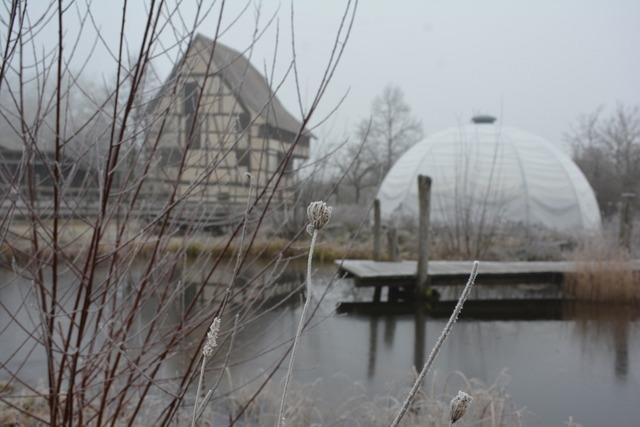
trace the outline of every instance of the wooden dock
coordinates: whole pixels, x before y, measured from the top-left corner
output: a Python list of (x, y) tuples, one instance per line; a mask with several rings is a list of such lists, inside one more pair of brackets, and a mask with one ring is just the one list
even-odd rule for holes
[[(577, 264), (569, 261), (513, 262), (482, 261), (479, 266), (478, 279), (480, 283), (502, 283), (506, 284), (531, 283), (561, 283), (565, 274), (576, 271)], [(414, 286), (416, 282), (417, 266), (417, 261), (407, 261), (389, 262), (366, 260), (352, 260), (346, 259), (335, 261), (342, 273), (348, 277), (352, 277), (356, 287), (374, 287), (405, 288)], [(441, 261), (436, 260), (428, 262), (428, 277), (432, 285), (461, 285), (465, 283), (472, 267), (472, 261)], [(629, 268), (640, 274), (640, 260), (629, 261)]]
[[(521, 299), (504, 299), (502, 300), (468, 300), (461, 314), (461, 318), (470, 318), (478, 320), (558, 320), (562, 318), (565, 305), (572, 303), (557, 299), (535, 299), (531, 300)], [(409, 315), (415, 314), (416, 308), (413, 303), (401, 302), (340, 302), (336, 309), (338, 313), (368, 316)], [(450, 316), (457, 302), (455, 299), (448, 301), (435, 301), (423, 307), (424, 313), (433, 319), (445, 319)]]

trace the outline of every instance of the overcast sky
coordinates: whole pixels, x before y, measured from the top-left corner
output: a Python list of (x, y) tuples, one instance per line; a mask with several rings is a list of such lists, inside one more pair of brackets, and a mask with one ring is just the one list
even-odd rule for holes
[[(320, 136), (329, 134), (337, 138), (347, 132), (370, 111), (371, 101), (388, 82), (401, 86), (416, 116), (421, 119), (427, 134), (468, 121), (474, 111), (498, 115), (503, 124), (519, 127), (563, 144), (563, 134), (580, 114), (592, 111), (600, 105), (612, 107), (617, 102), (640, 105), (640, 0), (548, 0), (526, 1), (509, 0), (461, 1), (444, 0), (388, 1), (361, 0), (346, 52), (319, 112), (327, 113), (347, 90), (349, 95), (327, 130), (317, 132)], [(303, 95), (308, 102), (316, 87), (327, 59), (345, 2), (336, 0), (295, 1), (296, 41)], [(290, 3), (265, 0), (262, 7), (261, 24), (274, 12), (279, 16), (280, 38), (277, 73), (281, 76), (291, 58), (290, 33)], [(121, 11), (116, 1), (95, 1), (95, 21), (104, 30), (106, 42), (115, 44)], [(247, 15), (220, 38), (222, 42), (240, 51), (249, 44), (253, 30), (254, 8), (250, 7)], [(261, 70), (266, 60), (270, 65), (275, 43), (276, 26), (272, 25), (257, 44), (251, 60)], [(101, 48), (97, 48), (88, 68), (92, 75), (115, 74), (112, 62)], [(142, 1), (135, 0), (127, 17), (129, 37), (132, 47), (141, 30)], [(283, 87), (279, 95), (286, 107), (295, 114), (298, 109), (294, 86), (291, 82)], [(229, 23), (244, 2), (228, 1), (223, 21)], [(215, 20), (211, 15), (199, 29), (209, 37), (214, 34)], [(155, 62), (163, 77), (170, 71), (170, 58), (161, 58)], [(80, 47), (87, 50), (93, 37), (83, 37)], [(184, 12), (187, 19), (194, 16), (190, 8)]]

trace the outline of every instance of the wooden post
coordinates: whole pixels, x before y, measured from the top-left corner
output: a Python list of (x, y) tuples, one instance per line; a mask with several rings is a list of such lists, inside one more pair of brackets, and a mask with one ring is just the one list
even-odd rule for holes
[(431, 177), (422, 175), (418, 175), (418, 182), (419, 217), (418, 244), (418, 255), (417, 280), (415, 290), (416, 303), (415, 306), (415, 329), (414, 358), (414, 366), (417, 371), (424, 364), (425, 330), (425, 320), (422, 303), (428, 284), (428, 253), (429, 241), (430, 207)]
[(631, 248), (631, 238), (633, 222), (633, 204), (635, 197), (635, 193), (623, 193), (621, 202), (620, 215), (619, 242), (620, 246), (628, 250)]
[(373, 227), (373, 261), (379, 261), (381, 257), (381, 238), (382, 230), (381, 221), (380, 202), (379, 198), (374, 200), (373, 209), (374, 222)]
[(415, 292), (418, 299), (422, 298), (428, 285), (428, 258), (429, 236), (430, 210), (430, 202), (431, 178), (423, 175), (418, 175), (418, 182), (419, 215), (418, 246), (418, 256), (417, 279)]
[[(373, 209), (374, 222), (373, 227), (373, 261), (380, 261), (381, 257), (381, 240), (382, 230), (381, 221), (380, 202), (379, 198), (374, 200)], [(381, 298), (381, 286), (376, 286), (374, 289), (374, 293), (373, 298), (374, 302), (380, 302)]]
[(387, 232), (388, 244), (388, 249), (389, 259), (392, 261), (399, 261), (399, 251), (398, 244), (397, 231), (394, 226), (389, 227)]

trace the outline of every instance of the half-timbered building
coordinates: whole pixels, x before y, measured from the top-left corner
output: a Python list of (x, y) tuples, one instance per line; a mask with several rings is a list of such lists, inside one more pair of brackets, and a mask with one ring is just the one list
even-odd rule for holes
[(295, 188), (294, 166), (308, 157), (311, 134), (303, 129), (301, 123), (284, 108), (265, 78), (244, 55), (220, 43), (198, 34), (194, 39), (148, 108), (152, 122), (145, 143), (147, 150), (158, 154), (159, 160), (154, 169), (154, 181), (167, 192), (176, 189), (176, 197), (186, 202), (223, 212), (231, 206), (245, 206), (248, 197), (254, 197), (264, 189), (273, 190), (276, 181), (274, 177), (283, 172), (273, 200), (286, 203), (292, 199)]

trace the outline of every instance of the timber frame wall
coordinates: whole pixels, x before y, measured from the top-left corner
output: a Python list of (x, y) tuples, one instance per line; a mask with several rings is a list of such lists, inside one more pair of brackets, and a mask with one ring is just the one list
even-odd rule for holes
[[(160, 160), (154, 173), (154, 181), (159, 187), (167, 190), (178, 181), (178, 195), (193, 203), (221, 205), (245, 205), (250, 194), (250, 178), (253, 195), (264, 188), (269, 177), (274, 174), (296, 137), (296, 133), (270, 124), (264, 117), (270, 105), (265, 105), (262, 111), (252, 111), (225, 78), (225, 73), (213, 71), (207, 74), (206, 57), (191, 46), (172, 74), (171, 88), (164, 88), (152, 111), (153, 121), (146, 139), (148, 146), (159, 139)], [(276, 195), (278, 201), (285, 203), (292, 201), (295, 190), (294, 166), (299, 160), (308, 158), (310, 133), (303, 132), (288, 164)], [(182, 174), (178, 180), (179, 163), (186, 149), (186, 161)], [(206, 51), (206, 46), (198, 46), (202, 41), (196, 38), (193, 44)], [(203, 93), (198, 107), (199, 90), (204, 84)]]

